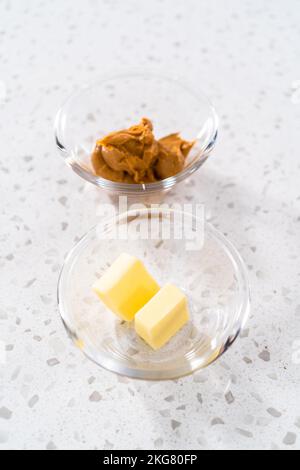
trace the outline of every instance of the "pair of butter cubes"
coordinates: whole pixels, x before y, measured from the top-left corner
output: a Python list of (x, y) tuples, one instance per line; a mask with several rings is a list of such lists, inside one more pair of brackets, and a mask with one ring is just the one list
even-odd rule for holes
[(112, 264), (99, 280), (95, 282), (93, 289), (106, 306), (123, 320), (130, 321), (134, 319), (136, 332), (140, 336), (155, 350), (160, 348), (170, 340), (177, 332), (189, 319), (189, 315), (186, 296), (176, 286), (168, 284), (161, 288), (149, 273), (141, 261), (133, 256), (124, 253)]

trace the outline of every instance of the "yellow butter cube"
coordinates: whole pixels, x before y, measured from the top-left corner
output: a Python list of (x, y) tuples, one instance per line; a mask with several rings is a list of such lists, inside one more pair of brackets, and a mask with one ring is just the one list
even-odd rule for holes
[(187, 299), (180, 289), (173, 285), (167, 284), (135, 315), (135, 328), (138, 335), (140, 336), (155, 350), (160, 348), (168, 342), (189, 319), (189, 315)]
[(118, 258), (108, 269), (98, 281), (93, 285), (93, 289), (106, 306), (122, 319), (127, 321), (131, 321), (135, 315), (159, 290), (159, 286), (146, 269), (141, 261), (133, 256), (123, 253)]

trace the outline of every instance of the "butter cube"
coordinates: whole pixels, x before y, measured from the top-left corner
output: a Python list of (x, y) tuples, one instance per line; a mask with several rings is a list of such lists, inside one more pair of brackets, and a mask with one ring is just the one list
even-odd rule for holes
[(94, 283), (93, 289), (106, 306), (122, 319), (127, 321), (131, 321), (135, 315), (159, 290), (159, 286), (146, 269), (141, 261), (129, 254), (123, 253), (117, 259), (108, 269), (99, 280)]
[(189, 315), (187, 299), (180, 289), (173, 285), (167, 284), (135, 315), (135, 327), (137, 334), (143, 338), (154, 350), (159, 349), (167, 343), (189, 319)]

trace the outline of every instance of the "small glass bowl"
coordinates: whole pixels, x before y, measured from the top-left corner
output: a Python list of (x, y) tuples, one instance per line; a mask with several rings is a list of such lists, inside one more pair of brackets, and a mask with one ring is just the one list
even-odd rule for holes
[[(64, 325), (77, 346), (91, 359), (101, 366), (113, 372), (135, 378), (151, 380), (173, 379), (190, 374), (200, 368), (204, 368), (219, 358), (233, 343), (238, 336), (248, 317), (250, 306), (250, 298), (245, 265), (239, 254), (230, 242), (209, 223), (204, 222), (204, 243), (196, 250), (189, 251), (186, 247), (185, 240), (172, 236), (168, 239), (160, 234), (153, 239), (139, 239), (133, 235), (136, 231), (129, 231), (129, 237), (122, 239), (108, 235), (116, 234), (116, 228), (126, 225), (145, 233), (150, 221), (170, 224), (170, 234), (178, 233), (178, 213), (184, 217), (185, 228), (194, 229), (196, 219), (194, 215), (168, 209), (154, 208), (130, 211), (106, 220), (87, 233), (72, 250), (66, 260), (60, 276), (58, 287), (58, 303)], [(152, 350), (135, 332), (133, 323), (123, 322), (107, 309), (92, 290), (93, 283), (123, 251), (140, 258), (161, 286), (172, 282), (184, 291), (189, 301), (190, 320), (164, 347), (157, 351)]]
[[(58, 112), (55, 121), (55, 137), (57, 146), (68, 165), (84, 179), (115, 195), (144, 195), (148, 193), (165, 192), (197, 170), (204, 163), (216, 142), (218, 127), (218, 120), (214, 109), (207, 98), (199, 92), (194, 92), (175, 78), (167, 78), (156, 73), (143, 71), (137, 72), (122, 73), (118, 75), (100, 79), (94, 83), (84, 87), (72, 95)], [(110, 132), (130, 126), (139, 122), (142, 117), (147, 117), (153, 121), (155, 136), (159, 138), (174, 132), (180, 132), (184, 139), (197, 141), (187, 159), (185, 168), (179, 174), (158, 182), (146, 184), (130, 184), (113, 182), (95, 175), (92, 168), (90, 157), (97, 140)]]

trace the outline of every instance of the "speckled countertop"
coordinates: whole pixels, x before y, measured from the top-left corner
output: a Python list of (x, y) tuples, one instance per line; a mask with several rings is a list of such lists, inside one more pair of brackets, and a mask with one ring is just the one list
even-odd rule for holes
[[(300, 173), (299, 153), (300, 109), (300, 9), (298, 0), (253, 1), (143, 0), (36, 1), (18, 2), (0, 0), (0, 201), (1, 206), (0, 245), (1, 284), (0, 289), (0, 449), (34, 449), (201, 448), (300, 449)], [(67, 168), (54, 147), (52, 125), (56, 110), (68, 94), (103, 70), (112, 70), (119, 66), (153, 65), (170, 74), (180, 72), (189, 82), (206, 90), (213, 100), (221, 118), (221, 130), (217, 148), (202, 170), (192, 178), (193, 185), (182, 184), (171, 196), (173, 200), (204, 201), (214, 224), (230, 237), (248, 264), (253, 299), (251, 317), (244, 335), (219, 362), (204, 372), (177, 381), (146, 383), (119, 377), (96, 366), (74, 348), (61, 324), (56, 303), (56, 288), (59, 271), (68, 250), (95, 222), (95, 207), (104, 197), (97, 189), (86, 184)]]

